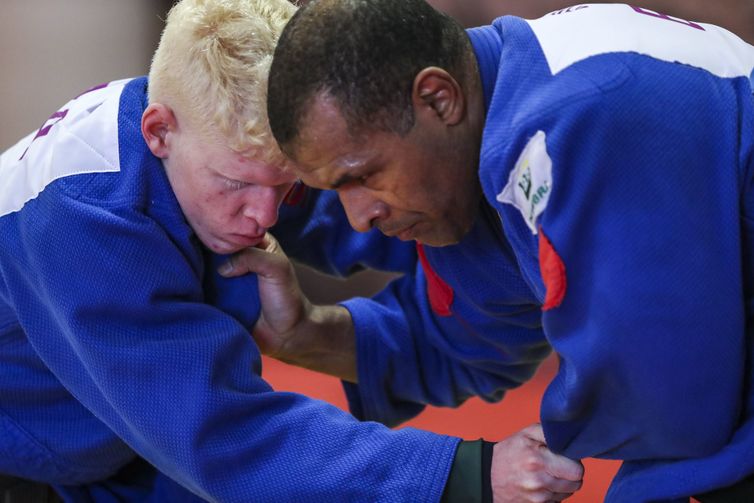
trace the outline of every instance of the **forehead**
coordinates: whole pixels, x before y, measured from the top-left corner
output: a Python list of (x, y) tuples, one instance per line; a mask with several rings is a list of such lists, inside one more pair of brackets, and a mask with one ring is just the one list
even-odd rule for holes
[(359, 165), (367, 161), (373, 154), (373, 150), (370, 146), (370, 135), (356, 135), (349, 127), (334, 98), (324, 94), (320, 94), (314, 98), (299, 123), (297, 138), (292, 143), (288, 152), (294, 163), (294, 168), (297, 172), (310, 173), (317, 170), (343, 169)]
[(335, 141), (340, 145), (355, 143), (355, 139), (349, 128), (346, 120), (340, 110), (337, 100), (328, 94), (320, 93), (312, 98), (304, 113), (298, 123), (298, 134), (293, 143), (293, 152), (297, 160), (301, 150), (306, 151), (316, 147), (324, 141)]
[(204, 152), (207, 157), (207, 166), (211, 172), (215, 172), (228, 178), (264, 185), (275, 185), (295, 179), (295, 175), (281, 162), (272, 162), (261, 152), (249, 152), (241, 153), (224, 146), (214, 148), (208, 147)]

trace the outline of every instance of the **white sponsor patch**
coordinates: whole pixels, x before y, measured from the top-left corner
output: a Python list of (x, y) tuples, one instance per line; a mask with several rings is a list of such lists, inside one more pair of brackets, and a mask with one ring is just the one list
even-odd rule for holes
[(519, 210), (533, 234), (537, 234), (536, 221), (540, 214), (546, 209), (552, 188), (552, 161), (546, 150), (546, 134), (542, 131), (538, 131), (529, 141), (517, 161), (514, 168), (510, 173), (507, 184), (496, 198), (499, 202), (513, 205)]

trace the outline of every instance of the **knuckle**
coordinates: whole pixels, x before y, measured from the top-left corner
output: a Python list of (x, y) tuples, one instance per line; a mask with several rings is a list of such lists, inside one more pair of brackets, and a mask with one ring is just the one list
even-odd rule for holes
[(540, 456), (534, 454), (530, 454), (526, 456), (523, 462), (523, 466), (529, 471), (538, 471), (542, 469), (544, 465)]
[(530, 495), (529, 500), (532, 503), (544, 503), (549, 500), (549, 494), (546, 494), (541, 492), (537, 492)]
[(581, 479), (583, 478), (585, 471), (583, 464), (579, 463), (577, 463), (576, 472), (578, 478)]
[(536, 491), (540, 489), (542, 485), (540, 481), (535, 477), (525, 477), (520, 483), (521, 487), (527, 491), (532, 492)]

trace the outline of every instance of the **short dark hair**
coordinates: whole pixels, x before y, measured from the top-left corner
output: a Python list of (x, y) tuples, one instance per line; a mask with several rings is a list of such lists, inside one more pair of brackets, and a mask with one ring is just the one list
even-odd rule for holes
[(375, 130), (391, 131), (403, 135), (412, 128), (414, 121), (411, 93), (414, 78), (424, 67), (435, 66), (445, 69), (460, 83), (465, 77), (465, 55), (471, 51), (469, 40), (462, 27), (448, 16), (437, 11), (423, 0), (314, 0), (298, 10), (287, 25), (279, 40), (271, 67), (268, 88), (268, 114), (273, 135), (282, 147), (297, 139), (300, 123), (313, 98), (324, 92), (333, 97), (352, 132)]

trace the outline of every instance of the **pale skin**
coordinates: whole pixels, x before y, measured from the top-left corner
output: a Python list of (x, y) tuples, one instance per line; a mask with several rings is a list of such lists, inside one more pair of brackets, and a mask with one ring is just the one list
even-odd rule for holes
[(295, 175), (276, 166), (254, 159), (253, 152), (241, 154), (227, 147), (219, 133), (214, 135), (198, 129), (168, 105), (156, 102), (150, 104), (142, 114), (142, 134), (150, 151), (161, 160), (171, 186), (187, 220), (199, 239), (212, 251), (222, 254), (232, 253), (257, 244), (262, 240), (268, 228), (277, 223), (278, 207), (295, 180)]
[[(313, 305), (300, 290), (292, 264), (274, 238), (268, 233), (256, 248), (248, 248), (237, 254), (219, 271), (230, 278), (251, 272), (257, 273), (262, 311), (254, 331), (254, 336), (263, 353), (293, 364), (332, 375), (350, 382), (357, 382), (355, 335), (352, 321), (348, 310), (340, 306), (325, 306)], [(490, 478), (495, 503), (562, 501), (581, 487), (584, 472), (581, 463), (553, 453), (548, 449), (541, 426), (534, 424), (495, 444)]]

